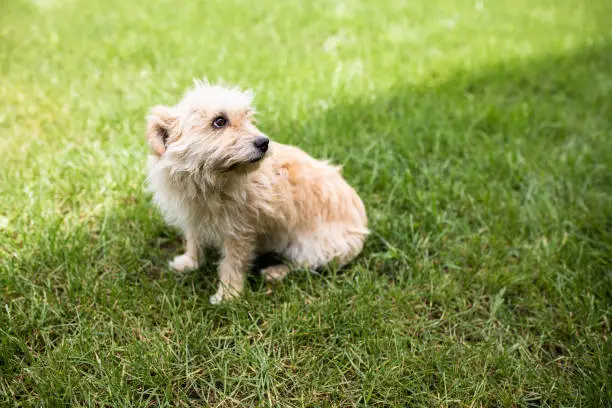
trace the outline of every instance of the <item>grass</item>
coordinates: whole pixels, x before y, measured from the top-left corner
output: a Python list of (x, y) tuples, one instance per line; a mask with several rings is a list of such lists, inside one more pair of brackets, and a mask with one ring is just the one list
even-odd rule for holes
[[(0, 289), (0, 404), (6, 406), (472, 406), (608, 406), (612, 400), (610, 318), (612, 307), (612, 5), (604, 0), (341, 1), (170, 1), (0, 0)], [(151, 105), (175, 102), (194, 77), (205, 76), (255, 89), (261, 128), (278, 141), (299, 145), (312, 154), (344, 164), (344, 173), (366, 202), (373, 232), (361, 257), (348, 269), (319, 276), (298, 271), (270, 296), (259, 278), (252, 277), (245, 299), (215, 307), (207, 303), (215, 285), (214, 263), (180, 278), (165, 267), (182, 245), (179, 235), (164, 224), (144, 188), (144, 116)]]

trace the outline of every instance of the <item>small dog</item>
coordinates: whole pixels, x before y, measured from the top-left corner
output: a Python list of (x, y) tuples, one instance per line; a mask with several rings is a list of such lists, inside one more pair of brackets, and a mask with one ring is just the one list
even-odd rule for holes
[(368, 232), (365, 208), (360, 198), (341, 176), (339, 168), (313, 158), (298, 148), (273, 142), (253, 124), (252, 96), (250, 92), (196, 81), (195, 87), (186, 93), (181, 102), (173, 107), (155, 106), (148, 117), (147, 138), (152, 151), (149, 160), (148, 181), (156, 202), (168, 223), (179, 227), (186, 237), (186, 251), (169, 263), (177, 271), (193, 270), (202, 263), (202, 247), (214, 246), (220, 249), (222, 256), (218, 269), (220, 281), (217, 292), (209, 300), (215, 304), (240, 294), (243, 289), (246, 274), (258, 254), (274, 252), (290, 263), (270, 266), (260, 271), (267, 282), (278, 282), (285, 277), (291, 266), (317, 268), (332, 262), (340, 266), (354, 259), (361, 251)]

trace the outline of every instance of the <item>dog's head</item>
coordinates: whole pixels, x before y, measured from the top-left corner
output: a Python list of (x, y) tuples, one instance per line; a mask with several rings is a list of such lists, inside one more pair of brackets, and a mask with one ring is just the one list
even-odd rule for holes
[(196, 82), (196, 86), (186, 94), (180, 103), (173, 107), (155, 106), (148, 117), (147, 138), (153, 153), (160, 158), (168, 158), (167, 164), (177, 166), (187, 172), (205, 171), (210, 173), (234, 171), (248, 171), (258, 167), (257, 163), (264, 158), (268, 149), (269, 139), (252, 123), (254, 111), (251, 107), (252, 97), (251, 93), (232, 88)]

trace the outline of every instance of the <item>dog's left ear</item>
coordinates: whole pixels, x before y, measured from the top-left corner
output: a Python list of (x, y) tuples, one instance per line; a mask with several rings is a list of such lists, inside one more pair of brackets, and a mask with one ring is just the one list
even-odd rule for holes
[(147, 118), (147, 139), (150, 146), (154, 152), (160, 156), (166, 151), (168, 140), (172, 135), (176, 128), (177, 122), (177, 116), (173, 113), (171, 108), (166, 106), (156, 106), (151, 109), (151, 113)]

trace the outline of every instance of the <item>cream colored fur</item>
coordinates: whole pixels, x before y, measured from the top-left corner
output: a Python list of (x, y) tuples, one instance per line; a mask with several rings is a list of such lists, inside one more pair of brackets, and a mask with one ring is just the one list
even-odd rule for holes
[[(181, 229), (186, 239), (186, 251), (169, 263), (177, 271), (196, 269), (202, 262), (202, 247), (209, 246), (219, 247), (222, 257), (218, 268), (220, 281), (217, 293), (211, 297), (212, 304), (242, 293), (246, 273), (258, 253), (275, 252), (283, 256), (293, 266), (319, 267), (332, 262), (342, 265), (356, 257), (362, 249), (368, 231), (365, 209), (359, 197), (341, 176), (339, 168), (313, 158), (298, 148), (271, 142), (265, 154), (253, 144), (257, 138), (265, 137), (252, 122), (251, 94), (235, 89), (198, 82), (175, 107), (154, 107), (148, 119), (147, 138), (152, 151), (149, 161), (148, 179), (155, 201), (169, 223)], [(261, 273), (270, 282), (282, 280), (289, 270), (287, 264), (265, 268)], [(219, 116), (228, 120), (222, 129), (215, 128), (213, 123)]]

